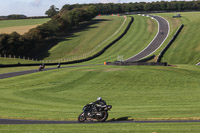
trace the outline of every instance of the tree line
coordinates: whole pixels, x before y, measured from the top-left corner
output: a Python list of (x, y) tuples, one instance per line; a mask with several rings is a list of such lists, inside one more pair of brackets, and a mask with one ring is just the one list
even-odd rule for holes
[(81, 4), (67, 5), (69, 4), (64, 5), (62, 9), (71, 9), (84, 6), (87, 5), (91, 5), (95, 6), (99, 14), (106, 14), (117, 13), (136, 12), (142, 12), (161, 11), (165, 12), (176, 11), (200, 11), (200, 0), (196, 0), (198, 1), (164, 1), (150, 2), (145, 2), (127, 3), (120, 3), (116, 4), (112, 3), (105, 4), (101, 3), (95, 4)]
[(111, 3), (105, 4), (100, 3), (98, 4), (81, 4), (67, 5), (69, 4), (64, 5), (60, 11), (54, 6), (51, 6), (49, 10), (46, 11), (46, 14), (51, 17), (51, 20), (37, 27), (32, 29), (26, 33), (22, 35), (18, 34), (19, 33), (14, 32), (10, 34), (0, 34), (0, 54), (10, 54), (24, 56), (31, 56), (33, 55), (42, 49), (49, 47), (50, 42), (55, 41), (57, 36), (61, 33), (70, 33), (74, 27), (78, 26), (81, 22), (88, 21), (92, 20), (96, 15), (101, 14), (121, 13), (132, 12), (138, 12), (161, 11), (200, 11), (200, 0), (197, 1), (173, 1), (169, 2), (165, 1), (146, 3), (147, 2), (131, 3), (121, 3), (115, 4)]
[(14, 32), (10, 34), (0, 34), (0, 53), (3, 54), (7, 54), (25, 56), (34, 56), (34, 54), (39, 52), (41, 49), (49, 47), (50, 42), (54, 41), (57, 38), (55, 37), (59, 35), (62, 33), (68, 33), (72, 31), (74, 27), (78, 26), (80, 22), (88, 21), (92, 20), (97, 14), (96, 10), (94, 6), (84, 6), (80, 8), (74, 8), (70, 10), (63, 9), (52, 17), (50, 21), (30, 30), (26, 33), (22, 35), (18, 34), (19, 33)]

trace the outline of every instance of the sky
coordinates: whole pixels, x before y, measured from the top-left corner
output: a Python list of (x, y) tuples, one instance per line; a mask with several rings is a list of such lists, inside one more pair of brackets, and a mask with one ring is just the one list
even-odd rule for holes
[(45, 15), (45, 11), (49, 9), (51, 5), (55, 5), (56, 7), (61, 9), (63, 5), (68, 4), (72, 4), (81, 3), (79, 4), (88, 3), (120, 3), (139, 2), (141, 1), (150, 2), (154, 0), (0, 0), (0, 16), (6, 16), (12, 14), (23, 14), (27, 16), (43, 16)]

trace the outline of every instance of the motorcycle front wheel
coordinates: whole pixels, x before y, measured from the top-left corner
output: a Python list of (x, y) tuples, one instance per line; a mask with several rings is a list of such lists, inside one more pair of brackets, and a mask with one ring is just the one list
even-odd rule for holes
[(107, 111), (103, 111), (101, 116), (100, 116), (96, 119), (101, 122), (105, 122), (107, 120), (108, 116), (108, 112)]
[(86, 119), (84, 113), (83, 112), (79, 115), (78, 120), (78, 122), (84, 122)]

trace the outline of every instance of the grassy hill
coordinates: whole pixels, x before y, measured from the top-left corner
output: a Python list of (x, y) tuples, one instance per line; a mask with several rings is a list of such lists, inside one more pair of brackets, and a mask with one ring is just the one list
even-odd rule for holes
[(77, 31), (76, 31), (69, 36), (66, 37), (65, 40), (57, 44), (48, 51), (49, 55), (49, 56), (44, 59), (49, 60), (63, 58), (68, 58), (85, 55), (86, 56), (90, 56), (94, 54), (98, 51), (100, 50), (110, 42), (120, 35), (119, 34), (125, 29), (130, 20), (130, 18), (129, 17), (126, 21), (124, 17), (110, 16), (100, 16), (102, 17), (98, 17), (92, 21), (89, 25), (85, 26), (83, 24), (82, 28), (84, 28)]
[(1, 101), (0, 106), (0, 117), (3, 118), (28, 119), (61, 120), (75, 120), (81, 111), (82, 107), (89, 102), (95, 101), (97, 97), (102, 96), (107, 102), (109, 104), (113, 105), (113, 109), (110, 113), (110, 119), (124, 117), (128, 116), (136, 120), (153, 119), (200, 119), (199, 107), (199, 103), (198, 99), (200, 95), (199, 91), (200, 83), (199, 75), (200, 71), (199, 67), (195, 66), (180, 66), (174, 67), (161, 67), (139, 66), (124, 67), (114, 66), (93, 66), (61, 69), (37, 73), (13, 78), (0, 80), (0, 97)]

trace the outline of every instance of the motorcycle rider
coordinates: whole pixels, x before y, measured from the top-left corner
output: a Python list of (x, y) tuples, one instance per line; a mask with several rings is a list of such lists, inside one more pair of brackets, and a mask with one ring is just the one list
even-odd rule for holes
[(97, 101), (93, 102), (94, 106), (94, 111), (100, 111), (101, 107), (107, 105), (106, 102), (101, 98), (103, 97), (99, 97), (98, 96)]

